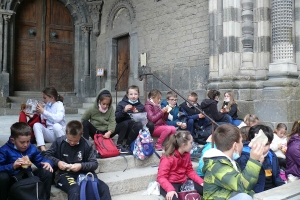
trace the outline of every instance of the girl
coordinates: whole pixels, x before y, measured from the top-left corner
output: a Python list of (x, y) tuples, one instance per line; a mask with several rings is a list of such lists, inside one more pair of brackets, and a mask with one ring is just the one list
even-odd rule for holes
[(65, 122), (65, 111), (63, 103), (63, 97), (59, 95), (54, 87), (47, 87), (42, 91), (43, 101), (46, 105), (44, 106), (38, 102), (36, 112), (40, 114), (41, 122), (43, 123), (35, 123), (33, 126), (33, 131), (37, 142), (37, 146), (41, 151), (45, 151), (45, 142), (55, 142), (56, 138), (60, 137), (65, 134), (66, 123)]
[(231, 124), (232, 124), (236, 126), (240, 125), (242, 121), (238, 119), (237, 110), (238, 112), (238, 106), (234, 98), (234, 95), (232, 91), (228, 91), (224, 93), (224, 101), (222, 106), (221, 113), (226, 113), (230, 116), (231, 120)]
[(170, 135), (175, 133), (177, 129), (173, 126), (169, 126), (166, 124), (166, 120), (169, 114), (168, 111), (168, 107), (161, 109), (160, 100), (161, 102), (161, 92), (157, 89), (153, 89), (149, 92), (148, 96), (148, 100), (145, 105), (145, 109), (147, 113), (147, 116), (148, 120), (154, 123), (154, 130), (152, 135), (156, 137), (159, 137), (155, 146), (155, 150), (161, 151), (162, 149), (162, 145), (165, 139)]
[(162, 196), (166, 197), (167, 200), (178, 200), (178, 194), (177, 194), (180, 190), (181, 185), (187, 181), (187, 177), (191, 179), (194, 183), (195, 190), (201, 195), (203, 194), (203, 179), (198, 176), (194, 170), (192, 164), (189, 151), (190, 152), (192, 148), (193, 139), (191, 135), (188, 131), (179, 131), (175, 134), (171, 135), (165, 147), (165, 154), (161, 157), (158, 170), (157, 181), (160, 185), (160, 192)]
[(287, 145), (287, 140), (285, 136), (287, 130), (287, 126), (283, 123), (279, 123), (274, 131), (274, 139), (273, 139), (271, 144), (270, 147), (274, 152), (278, 158), (279, 164), (281, 167), (286, 168), (286, 158), (285, 154)]
[(244, 121), (240, 123), (241, 124), (237, 127), (240, 128), (245, 126), (249, 126), (252, 127), (258, 124), (259, 124), (259, 120), (257, 116), (255, 115), (248, 114), (244, 117)]
[[(118, 134), (117, 147), (121, 153), (131, 153), (130, 146), (130, 145), (137, 137), (139, 133), (139, 130), (143, 127), (142, 123), (133, 121), (129, 115), (128, 113), (132, 113), (145, 112), (145, 108), (143, 104), (142, 105), (139, 99), (139, 90), (138, 86), (133, 85), (129, 87), (128, 87), (126, 95), (123, 98), (118, 104), (116, 110), (115, 115), (117, 124), (116, 127), (114, 135)], [(148, 127), (151, 134), (153, 133), (154, 125), (152, 122), (148, 122), (146, 126)], [(122, 145), (124, 139), (127, 139), (126, 142), (125, 146)]]
[(100, 134), (103, 134), (105, 138), (110, 138), (114, 132), (116, 127), (115, 116), (114, 108), (111, 106), (112, 102), (112, 98), (111, 94), (107, 89), (103, 88), (96, 97), (94, 105), (89, 108), (83, 115), (81, 119), (83, 126), (83, 137), (87, 139), (88, 140), (90, 135), (93, 140), (96, 133)]
[(287, 149), (286, 154), (286, 167), (285, 174), (286, 174), (288, 178), (289, 173), (290, 174), (299, 178), (300, 178), (300, 156), (299, 158), (300, 150), (300, 120), (294, 122), (291, 133), (288, 137)]

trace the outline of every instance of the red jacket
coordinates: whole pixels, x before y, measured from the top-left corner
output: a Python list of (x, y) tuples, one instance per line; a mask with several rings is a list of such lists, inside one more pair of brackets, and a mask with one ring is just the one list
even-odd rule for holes
[(147, 113), (147, 117), (149, 121), (153, 122), (155, 127), (164, 125), (168, 125), (166, 123), (167, 116), (168, 118), (168, 113), (163, 113), (160, 107), (160, 103), (159, 105), (157, 105), (148, 100), (145, 105), (145, 110)]
[(203, 183), (203, 179), (198, 176), (194, 170), (192, 166), (191, 158), (190, 157), (190, 153), (185, 153), (181, 155), (178, 150), (175, 150), (174, 154), (169, 157), (163, 156), (161, 157), (159, 166), (158, 170), (157, 181), (160, 185), (166, 192), (175, 191), (176, 191), (174, 187), (173, 187), (171, 183), (182, 183), (186, 182), (187, 178), (187, 177), (199, 184), (199, 185)]

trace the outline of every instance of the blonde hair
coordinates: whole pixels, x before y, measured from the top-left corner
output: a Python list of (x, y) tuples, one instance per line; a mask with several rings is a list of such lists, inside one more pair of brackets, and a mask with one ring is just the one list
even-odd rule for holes
[[(237, 105), (237, 110), (240, 111), (238, 108), (237, 102), (235, 101), (234, 97), (234, 93), (231, 91), (226, 91), (224, 94), (224, 98), (226, 93), (227, 94), (230, 96), (230, 101), (228, 102), (228, 106), (227, 104), (229, 110), (230, 110), (232, 105), (235, 104)], [(223, 103), (222, 108), (224, 108), (225, 104), (224, 100)]]
[(254, 123), (260, 120), (258, 118), (256, 115), (247, 114), (244, 118), (244, 122), (248, 125), (246, 126), (250, 126), (250, 123)]

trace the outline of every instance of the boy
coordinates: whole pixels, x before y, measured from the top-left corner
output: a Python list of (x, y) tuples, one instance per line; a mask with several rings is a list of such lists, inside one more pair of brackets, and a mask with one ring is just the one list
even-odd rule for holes
[(241, 156), (237, 161), (242, 169), (244, 169), (246, 164), (249, 159), (249, 153), (251, 149), (249, 146), (249, 143), (255, 136), (259, 132), (260, 128), (268, 138), (268, 142), (267, 143), (264, 147), (263, 155), (260, 159), (261, 164), (262, 162), (262, 167), (260, 171), (258, 180), (257, 184), (253, 187), (254, 192), (258, 193), (284, 184), (284, 182), (280, 177), (279, 175), (280, 171), (278, 160), (275, 153), (271, 150), (270, 149), (270, 145), (273, 139), (273, 132), (271, 128), (267, 126), (261, 125), (258, 125), (254, 126), (249, 129), (248, 138), (248, 142), (245, 142)]
[(205, 152), (203, 156), (204, 162), (204, 166), (202, 170), (205, 175), (204, 178), (204, 187), (203, 189), (204, 193), (203, 197), (207, 200), (212, 200), (217, 199), (221, 200), (225, 199), (236, 200), (242, 199), (245, 200), (252, 199), (253, 192), (252, 189), (257, 182), (261, 165), (257, 160), (263, 155), (263, 144), (254, 144), (250, 153), (250, 157), (243, 172), (234, 160), (240, 156), (243, 147), (241, 134), (238, 128), (230, 124), (224, 124), (217, 128), (213, 136), (217, 149), (213, 148)]
[[(22, 165), (27, 164), (22, 157), (24, 156), (28, 156), (29, 160), (33, 162), (38, 169), (32, 172), (34, 175), (39, 177), (44, 184), (44, 187), (47, 199), (50, 199), (50, 194), (52, 179), (52, 173), (53, 171), (52, 166), (52, 162), (46, 159), (42, 156), (41, 152), (37, 150), (36, 146), (30, 143), (31, 136), (32, 130), (28, 124), (24, 122), (16, 122), (11, 127), (11, 135), (7, 143), (0, 148), (0, 200), (7, 200), (9, 195), (10, 188), (14, 182), (13, 176), (17, 174), (22, 168)], [(32, 171), (30, 165), (27, 170)]]
[[(56, 141), (51, 145), (50, 149), (45, 152), (45, 157), (51, 160), (58, 169), (55, 174), (54, 183), (55, 181), (56, 186), (68, 194), (68, 200), (80, 200), (80, 187), (76, 182), (79, 174), (85, 174), (91, 172), (97, 177), (94, 171), (98, 168), (98, 163), (96, 159), (96, 155), (91, 143), (82, 136), (83, 132), (83, 127), (80, 121), (73, 120), (68, 123), (66, 127), (66, 135), (56, 139)], [(110, 200), (111, 198), (108, 186), (104, 182), (99, 179), (98, 190), (101, 199)]]
[(172, 91), (169, 91), (166, 96), (166, 100), (163, 100), (161, 103), (161, 108), (168, 106), (172, 109), (171, 110), (169, 113), (168, 118), (166, 121), (167, 124), (173, 126), (177, 127), (181, 129), (186, 129), (187, 127), (187, 125), (185, 121), (181, 121), (181, 120), (179, 117), (180, 113), (179, 110), (179, 106), (178, 108), (177, 103), (178, 97), (177, 99), (177, 94)]

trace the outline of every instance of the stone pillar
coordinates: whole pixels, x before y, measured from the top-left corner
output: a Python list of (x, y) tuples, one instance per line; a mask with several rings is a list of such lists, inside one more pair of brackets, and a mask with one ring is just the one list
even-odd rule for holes
[(293, 37), (293, 0), (272, 0), (271, 2), (272, 10), (271, 14), (272, 30), (272, 62), (269, 66), (269, 70), (270, 76), (286, 74), (295, 74), (296, 76), (297, 70), (297, 66), (294, 59), (294, 48), (292, 39)]
[(87, 2), (89, 6), (90, 15), (93, 22), (93, 32), (96, 37), (100, 35), (99, 25), (100, 21), (101, 8), (103, 3), (103, 1), (101, 0), (102, 1), (88, 2)]
[(84, 76), (90, 76), (90, 33), (91, 27), (89, 26), (84, 26), (83, 25), (82, 30), (84, 34)]
[(0, 47), (2, 51), (0, 54), (0, 72), (2, 72), (3, 67), (2, 63), (3, 65), (2, 61), (3, 63), (3, 17), (0, 13)]
[(7, 68), (8, 62), (8, 53), (7, 55), (8, 49), (8, 24), (11, 17), (11, 15), (4, 15), (4, 24), (5, 22), (4, 29), (4, 39), (3, 56), (3, 66), (2, 73), (8, 73), (8, 66)]

